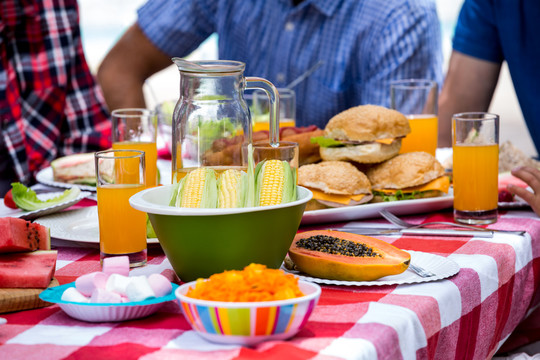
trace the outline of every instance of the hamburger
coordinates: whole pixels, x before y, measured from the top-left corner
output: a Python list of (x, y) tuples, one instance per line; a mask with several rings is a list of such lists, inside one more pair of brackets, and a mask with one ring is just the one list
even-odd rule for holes
[(313, 199), (307, 205), (306, 210), (312, 210), (321, 209), (329, 207), (337, 207), (357, 205), (368, 202), (372, 199), (371, 186), (367, 176), (350, 163), (342, 161), (323, 161), (323, 162), (301, 166), (298, 170), (298, 184), (309, 188), (313, 193)]
[(366, 174), (372, 185), (372, 190), (374, 197), (372, 202), (391, 201), (435, 197), (440, 196), (448, 192), (450, 184), (448, 176), (445, 176), (445, 170), (436, 158), (430, 154), (425, 152), (412, 152), (401, 154), (380, 164), (374, 166), (367, 170)]
[(401, 139), (411, 132), (409, 121), (404, 115), (397, 111), (374, 105), (361, 105), (341, 112), (330, 119), (324, 130), (324, 136), (311, 139), (319, 144), (321, 158), (326, 161), (353, 161), (358, 163), (367, 164), (379, 163), (393, 157), (398, 154), (401, 147)]

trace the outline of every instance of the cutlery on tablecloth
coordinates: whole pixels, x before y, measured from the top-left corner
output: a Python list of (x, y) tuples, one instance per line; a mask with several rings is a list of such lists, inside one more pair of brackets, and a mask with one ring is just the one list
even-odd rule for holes
[(464, 230), (448, 229), (418, 228), (382, 228), (364, 227), (351, 225), (347, 225), (339, 228), (331, 228), (328, 230), (334, 230), (348, 232), (363, 235), (407, 235), (430, 236), (439, 236), (462, 237), (476, 237), (491, 238), (495, 235), (493, 231)]
[(419, 224), (414, 224), (406, 221), (400, 218), (386, 209), (379, 210), (380, 215), (391, 223), (400, 227), (405, 228), (411, 229), (416, 228), (425, 228), (431, 225), (444, 225), (451, 226), (455, 228), (461, 228), (470, 230), (474, 231), (489, 232), (503, 233), (508, 234), (519, 235), (523, 235), (527, 232), (523, 231), (500, 230), (488, 229), (477, 226), (462, 224), (455, 223), (442, 221), (436, 221)]

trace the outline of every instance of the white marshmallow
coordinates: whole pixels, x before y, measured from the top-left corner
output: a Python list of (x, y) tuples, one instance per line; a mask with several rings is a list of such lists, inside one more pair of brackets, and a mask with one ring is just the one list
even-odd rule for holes
[(126, 296), (126, 289), (131, 280), (130, 279), (132, 278), (118, 274), (114, 273), (110, 275), (109, 276), (106, 283), (105, 288), (107, 291), (119, 293), (117, 294), (122, 295)]
[(92, 294), (90, 301), (92, 303), (121, 303), (122, 301), (122, 296), (114, 292), (108, 291), (104, 289), (98, 288), (96, 288)]
[(159, 297), (167, 295), (172, 291), (172, 286), (170, 281), (164, 276), (156, 273), (157, 274), (151, 274), (148, 278), (148, 282), (154, 293), (155, 293), (156, 297)]
[(134, 277), (130, 277), (131, 281), (129, 283), (126, 288), (126, 294), (130, 301), (136, 302), (137, 301), (142, 301), (156, 296), (151, 288), (147, 278), (144, 276), (138, 276)]
[(124, 255), (125, 256), (120, 256), (108, 257), (103, 259), (102, 267), (102, 271), (107, 274), (119, 274), (125, 276), (129, 276), (130, 265), (129, 262), (129, 257)]
[(86, 274), (78, 277), (75, 282), (76, 289), (82, 294), (86, 296), (91, 296), (92, 292), (97, 288), (105, 288), (105, 285), (109, 276), (109, 275), (102, 272), (91, 272), (93, 273)]
[(76, 302), (87, 303), (89, 302), (89, 298), (88, 298), (81, 293), (75, 288), (73, 287), (69, 287), (62, 293), (61, 300), (66, 301)]

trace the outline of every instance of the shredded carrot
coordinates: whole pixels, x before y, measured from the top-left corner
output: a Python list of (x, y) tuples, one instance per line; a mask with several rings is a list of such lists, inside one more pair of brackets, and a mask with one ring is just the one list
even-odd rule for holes
[(276, 269), (269, 269), (264, 265), (251, 263), (242, 270), (232, 270), (212, 275), (209, 279), (198, 279), (194, 287), (190, 287), (186, 296), (198, 299), (217, 301), (236, 302), (249, 302), (281, 300), (299, 297), (304, 295), (298, 287), (298, 279), (292, 275)]

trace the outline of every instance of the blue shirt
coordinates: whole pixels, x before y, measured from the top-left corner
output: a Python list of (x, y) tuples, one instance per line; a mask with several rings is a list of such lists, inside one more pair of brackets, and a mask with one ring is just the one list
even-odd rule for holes
[(245, 76), (265, 77), (277, 87), (284, 87), (319, 61), (325, 62), (311, 76), (294, 88), (297, 96), (297, 126), (314, 124), (323, 127), (332, 116), (348, 108), (363, 104), (390, 105), (389, 81), (407, 78), (427, 78), (442, 82), (442, 59), (440, 27), (434, 2), (429, 0), (306, 0), (294, 7), (291, 0), (149, 0), (138, 12), (138, 24), (152, 43), (169, 56), (186, 56), (215, 31), (219, 37), (219, 58), (246, 62)]
[(507, 62), (517, 96), (532, 139), (538, 152), (540, 153), (540, 68), (539, 64), (540, 54), (540, 0), (466, 0), (459, 16), (453, 44), (455, 50), (470, 56), (497, 63)]

